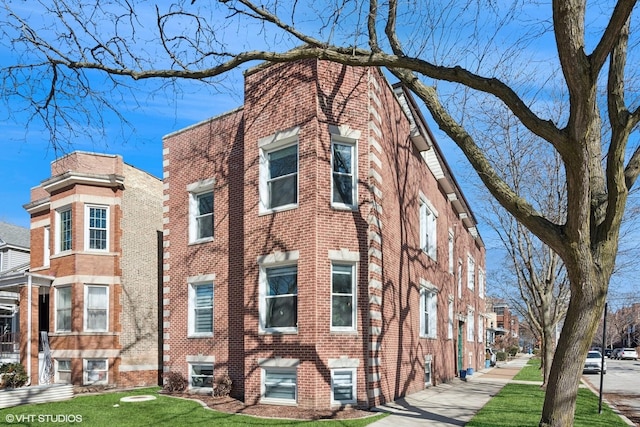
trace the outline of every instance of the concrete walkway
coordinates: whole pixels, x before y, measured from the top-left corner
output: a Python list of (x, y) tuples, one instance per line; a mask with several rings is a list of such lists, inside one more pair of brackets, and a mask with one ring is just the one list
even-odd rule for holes
[(498, 362), (498, 366), (478, 371), (464, 381), (457, 378), (450, 383), (438, 385), (375, 408), (379, 411), (392, 414), (369, 425), (373, 427), (390, 427), (433, 426), (463, 426), (497, 393), (526, 365), (530, 357), (529, 355), (521, 355), (514, 360), (507, 362)]

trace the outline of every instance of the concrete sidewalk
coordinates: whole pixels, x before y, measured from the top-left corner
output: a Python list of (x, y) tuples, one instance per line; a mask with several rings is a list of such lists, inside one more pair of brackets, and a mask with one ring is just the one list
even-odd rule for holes
[(527, 364), (531, 355), (521, 355), (508, 362), (498, 362), (498, 367), (483, 369), (467, 377), (467, 381), (463, 381), (457, 378), (450, 383), (441, 384), (418, 392), (376, 408), (379, 412), (388, 412), (392, 414), (369, 425), (373, 427), (390, 427), (433, 426), (463, 426), (497, 393)]

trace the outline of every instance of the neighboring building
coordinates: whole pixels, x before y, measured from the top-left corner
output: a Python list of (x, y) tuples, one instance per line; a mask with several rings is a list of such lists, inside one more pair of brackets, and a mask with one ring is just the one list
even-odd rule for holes
[[(159, 384), (158, 294), (160, 273), (159, 238), (162, 227), (162, 184), (160, 180), (123, 162), (121, 156), (74, 152), (51, 163), (51, 176), (31, 191), (31, 202), (24, 206), (31, 216), (31, 247), (30, 270), (1, 283), (2, 291), (12, 291), (19, 299), (20, 335), (19, 358), (29, 374), (31, 384), (53, 381), (71, 383), (78, 386), (128, 386)], [(47, 366), (45, 357), (48, 343), (53, 366)], [(46, 372), (52, 369), (56, 376), (52, 380)]]
[(29, 269), (30, 232), (28, 228), (10, 224), (0, 221), (0, 363), (18, 361), (16, 356), (19, 345), (19, 333), (18, 296), (16, 292), (5, 290), (3, 284), (12, 283), (15, 277), (23, 277), (25, 272)]
[(490, 318), (495, 318), (495, 327), (493, 328), (494, 338), (494, 343), (503, 350), (512, 345), (518, 345), (519, 341), (519, 330), (520, 326), (518, 316), (512, 313), (507, 302), (499, 299), (488, 298), (487, 305), (487, 312), (496, 314), (489, 314)]
[(22, 268), (27, 269), (29, 263), (30, 233), (28, 228), (22, 227), (4, 222), (0, 222), (0, 273), (17, 270)]
[(189, 379), (190, 391), (210, 392), (216, 378), (228, 374), (233, 382), (232, 395), (250, 404), (269, 403), (320, 409), (345, 405), (370, 407), (452, 379), (462, 370), (484, 367), (485, 250), (470, 209), (410, 94), (401, 87), (391, 87), (378, 68), (356, 68), (323, 61), (312, 60), (257, 67), (246, 74), (243, 107), (164, 137), (164, 270), (163, 310), (164, 372), (179, 372)]

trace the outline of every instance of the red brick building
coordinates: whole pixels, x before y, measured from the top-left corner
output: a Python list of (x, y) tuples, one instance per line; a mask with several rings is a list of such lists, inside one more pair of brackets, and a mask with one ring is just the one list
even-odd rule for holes
[[(51, 163), (51, 177), (32, 189), (30, 202), (25, 207), (31, 216), (31, 252), (29, 272), (16, 279), (15, 288), (19, 289), (20, 345), (20, 360), (29, 373), (31, 384), (52, 382), (69, 383), (79, 386), (125, 386), (154, 385), (159, 383), (159, 330), (158, 295), (161, 260), (159, 243), (162, 226), (162, 184), (160, 180), (123, 162), (121, 156), (74, 152)], [(46, 371), (46, 343), (42, 338), (43, 331), (49, 344), (53, 378), (48, 378)]]
[(250, 404), (258, 402), (323, 409), (341, 405), (370, 407), (454, 378), (460, 370), (484, 366), (484, 248), (469, 207), (410, 95), (400, 87), (391, 87), (378, 68), (354, 68), (315, 59), (291, 64), (263, 65), (246, 73), (244, 107), (165, 136), (164, 141), (164, 223), (163, 356), (164, 372), (175, 371), (189, 379), (191, 391), (210, 391), (216, 378), (228, 374), (233, 382), (232, 395)]

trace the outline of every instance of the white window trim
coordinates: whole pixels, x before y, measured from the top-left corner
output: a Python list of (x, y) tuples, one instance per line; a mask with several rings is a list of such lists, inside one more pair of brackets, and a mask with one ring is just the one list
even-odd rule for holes
[[(419, 293), (420, 301), (419, 305), (420, 309), (420, 337), (433, 339), (437, 338), (437, 317), (438, 319), (437, 310), (437, 297), (438, 291), (436, 287), (429, 282), (421, 279), (420, 294)], [(429, 311), (428, 311), (430, 323), (428, 332), (425, 330), (426, 326), (424, 320), (424, 314), (427, 309), (426, 304), (430, 303)], [(427, 296), (431, 294), (431, 298)]]
[[(215, 381), (215, 377), (214, 364), (207, 362), (197, 362), (193, 361), (188, 363), (188, 370), (189, 374), (188, 378), (189, 384), (188, 388), (191, 390), (204, 391), (213, 391), (213, 385)], [(194, 376), (193, 371), (193, 367), (198, 366), (210, 367), (212, 371), (212, 387), (206, 387), (194, 386), (192, 381)], [(205, 377), (203, 374), (198, 376)]]
[[(110, 290), (108, 285), (85, 284), (84, 289), (83, 317), (83, 330), (86, 332), (109, 332), (110, 302)], [(89, 288), (106, 288), (106, 322), (105, 329), (88, 329), (88, 308), (87, 304), (89, 291)]]
[[(353, 404), (357, 403), (357, 368), (335, 368), (331, 370), (331, 405), (342, 405)], [(351, 372), (351, 384), (352, 394), (353, 398), (349, 400), (336, 400), (335, 397), (335, 392), (334, 394), (336, 384), (334, 382), (334, 375), (338, 372)]]
[[(54, 250), (55, 254), (63, 253), (67, 253), (73, 250), (73, 230), (74, 224), (73, 211), (71, 205), (66, 205), (68, 206), (61, 207), (55, 210), (55, 223)], [(61, 213), (68, 211), (71, 213), (71, 248), (69, 249), (62, 250), (61, 246), (62, 244), (61, 234), (62, 232), (62, 228)]]
[(451, 275), (455, 274), (454, 273), (454, 249), (455, 237), (453, 229), (449, 229), (448, 238), (448, 243), (449, 249), (448, 247), (449, 252), (448, 257), (448, 270)]
[(467, 342), (473, 342), (475, 339), (475, 312), (472, 308), (468, 308), (467, 315)]
[[(270, 403), (288, 405), (297, 405), (299, 381), (298, 371), (299, 361), (298, 359), (287, 359), (278, 358), (274, 359), (261, 359), (257, 362), (261, 368), (261, 378), (260, 403)], [(265, 397), (266, 391), (266, 375), (267, 371), (290, 372), (295, 373), (296, 380), (293, 386), (295, 395), (294, 399), (282, 399)]]
[(447, 339), (451, 340), (453, 338), (454, 310), (454, 300), (453, 295), (450, 295), (448, 299), (448, 314), (447, 335)]
[[(338, 126), (330, 125), (331, 139), (331, 144), (330, 153), (331, 163), (330, 167), (331, 179), (331, 206), (338, 209), (352, 210), (356, 210), (358, 205), (358, 140), (362, 132), (350, 129), (347, 125)], [(352, 195), (353, 203), (349, 204), (334, 202), (333, 199), (335, 188), (333, 176), (334, 146), (335, 143), (342, 145), (348, 145), (352, 147), (352, 154), (351, 158), (352, 162)]]
[[(420, 240), (420, 249), (436, 262), (437, 259), (437, 219), (439, 215), (437, 211), (433, 205), (424, 194), (420, 191), (419, 200), (419, 218)], [(425, 216), (423, 216), (423, 211), (425, 212)], [(430, 215), (433, 218), (430, 220)]]
[(474, 290), (475, 288), (475, 259), (470, 255), (472, 254), (468, 254), (467, 273), (467, 286), (469, 290)]
[(458, 261), (458, 269), (457, 288), (458, 298), (462, 298), (462, 290), (463, 284), (462, 286), (463, 274), (463, 262), (461, 258), (459, 258)]
[(485, 295), (485, 273), (483, 269), (479, 268), (478, 271), (478, 290), (479, 298), (484, 299)]
[[(109, 363), (108, 359), (83, 359), (83, 385), (104, 385), (108, 384), (109, 370)], [(88, 378), (89, 374), (87, 367), (88, 362), (93, 360), (104, 361), (106, 368), (103, 372), (105, 372), (105, 379), (91, 382), (90, 383)]]
[[(205, 275), (191, 278), (188, 281), (188, 338), (205, 338), (214, 336), (215, 324), (215, 320), (213, 314), (215, 310), (215, 292), (214, 275)], [(195, 287), (204, 285), (211, 285), (213, 289), (212, 302), (212, 332), (195, 332)]]
[[(289, 129), (284, 130), (263, 138), (258, 141), (259, 155), (259, 215), (266, 214), (298, 208), (300, 195), (299, 191), (300, 179), (300, 148), (298, 136), (301, 127), (297, 126)], [(274, 208), (269, 207), (270, 194), (268, 186), (269, 174), (268, 153), (286, 148), (294, 145), (298, 146), (298, 154), (297, 163), (298, 167), (297, 192), (298, 197), (296, 203), (292, 203)]]
[(485, 320), (484, 316), (481, 313), (478, 317), (478, 332), (477, 341), (480, 343), (484, 342), (483, 341), (484, 331), (484, 327), (483, 327)]
[[(54, 296), (55, 300), (54, 313), (54, 331), (64, 333), (71, 332), (73, 325), (71, 324), (69, 330), (58, 329), (58, 321), (57, 323), (58, 315), (58, 292), (62, 289), (68, 289), (72, 294), (72, 289), (71, 285), (67, 285), (63, 286), (58, 286), (54, 287)], [(71, 307), (71, 319), (73, 319), (73, 298), (71, 295), (71, 302), (72, 300)]]
[[(71, 383), (72, 379), (71, 380), (72, 372), (72, 366), (71, 359), (55, 359), (55, 368), (54, 383), (60, 383), (67, 384)], [(62, 382), (60, 379), (59, 374), (61, 370), (59, 366), (59, 361), (68, 361), (70, 366), (69, 370), (65, 370), (61, 372), (68, 372), (70, 377), (69, 381), (67, 382)]]
[(299, 251), (292, 251), (288, 252), (277, 252), (273, 254), (258, 257), (259, 271), (259, 334), (296, 334), (298, 331), (298, 326), (292, 327), (288, 327), (266, 328), (266, 307), (267, 285), (267, 269), (277, 267), (298, 266)]
[(50, 227), (51, 226), (47, 225), (43, 227), (43, 266), (46, 267), (50, 266), (51, 249), (50, 240)]
[[(197, 238), (197, 224), (196, 217), (198, 209), (197, 202), (197, 196), (207, 193), (214, 193), (215, 178), (209, 178), (192, 183), (187, 185), (187, 191), (189, 195), (189, 205), (188, 210), (189, 214), (188, 237), (190, 244), (194, 244), (210, 242), (214, 240), (215, 232), (215, 223), (212, 232), (212, 236), (203, 238)], [(213, 194), (213, 208), (212, 217), (215, 221), (215, 194)]]
[[(357, 266), (355, 263), (351, 263), (336, 261), (332, 261), (331, 266), (331, 295), (330, 318), (330, 330), (334, 332), (353, 332), (357, 330), (357, 279)], [(333, 322), (333, 267), (336, 265), (347, 266), (351, 267), (351, 282), (352, 318), (352, 327), (333, 326)]]
[[(92, 252), (109, 252), (110, 246), (110, 228), (111, 223), (110, 212), (110, 207), (105, 205), (90, 204), (86, 204), (84, 211), (84, 250)], [(90, 231), (89, 227), (90, 221), (90, 216), (89, 218), (91, 208), (98, 209), (106, 209), (106, 247), (103, 249), (90, 248)]]

